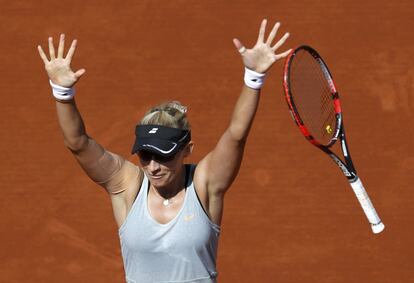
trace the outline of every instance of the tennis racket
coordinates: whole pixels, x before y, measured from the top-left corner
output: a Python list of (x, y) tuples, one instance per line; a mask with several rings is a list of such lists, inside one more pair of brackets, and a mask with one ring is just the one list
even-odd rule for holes
[[(385, 227), (378, 215), (354, 167), (347, 144), (339, 96), (332, 78), (327, 66), (319, 54), (312, 48), (308, 46), (300, 46), (292, 51), (287, 58), (284, 69), (284, 88), (286, 100), (293, 119), (306, 139), (331, 157), (341, 170), (348, 180), (371, 226), (373, 233), (380, 233)], [(344, 160), (344, 162), (330, 149), (339, 138)]]

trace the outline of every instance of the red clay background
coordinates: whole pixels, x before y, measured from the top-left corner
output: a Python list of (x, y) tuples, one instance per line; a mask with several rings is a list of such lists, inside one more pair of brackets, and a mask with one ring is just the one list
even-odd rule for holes
[(46, 45), (48, 36), (57, 37), (63, 31), (69, 41), (76, 37), (79, 41), (73, 68), (86, 68), (87, 72), (77, 86), (77, 101), (91, 135), (109, 149), (137, 161), (129, 155), (135, 124), (149, 106), (172, 99), (188, 104), (196, 148), (190, 161), (195, 162), (211, 150), (226, 126), (242, 85), (243, 66), (231, 39), (236, 36), (249, 47), (255, 42), (261, 18), (267, 17), (271, 23), (281, 20), (283, 32), (292, 32), (286, 48), (307, 43), (318, 50), (330, 67), (341, 95), (350, 148), (358, 171), (387, 228), (381, 235), (373, 235), (354, 195), (342, 174), (328, 157), (306, 142), (290, 118), (282, 91), (282, 61), (275, 64), (266, 81), (258, 114), (247, 146), (243, 165), (237, 180), (227, 196), (218, 260), (219, 282), (347, 282), (411, 282), (413, 276), (414, 243), (412, 239), (414, 162), (413, 145), (414, 36), (414, 3), (408, 0), (330, 1), (205, 1), (197, 0), (176, 1), (57, 1), (0, 1), (1, 86), (0, 263), (0, 282), (122, 282), (124, 277), (116, 227), (107, 195), (86, 177), (65, 147), (57, 124), (53, 99), (44, 69), (36, 49), (37, 44)]

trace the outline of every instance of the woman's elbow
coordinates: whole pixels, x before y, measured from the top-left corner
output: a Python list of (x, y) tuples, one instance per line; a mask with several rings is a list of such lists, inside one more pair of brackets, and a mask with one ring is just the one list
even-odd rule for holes
[(80, 152), (87, 148), (89, 139), (87, 136), (80, 136), (82, 137), (72, 138), (65, 138), (64, 141), (65, 147), (69, 149), (71, 152), (76, 153)]
[(248, 128), (242, 127), (232, 126), (234, 127), (230, 127), (228, 132), (229, 132), (230, 135), (232, 140), (238, 143), (243, 144), (246, 142), (248, 136), (249, 130)]

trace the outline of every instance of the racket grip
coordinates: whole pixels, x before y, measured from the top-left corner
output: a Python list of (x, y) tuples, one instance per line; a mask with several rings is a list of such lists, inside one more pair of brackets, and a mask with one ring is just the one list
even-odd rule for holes
[(370, 222), (373, 233), (377, 234), (383, 231), (385, 227), (378, 215), (365, 189), (359, 177), (358, 177), (350, 183), (350, 184), (359, 202), (362, 207), (365, 214), (368, 219), (369, 223)]

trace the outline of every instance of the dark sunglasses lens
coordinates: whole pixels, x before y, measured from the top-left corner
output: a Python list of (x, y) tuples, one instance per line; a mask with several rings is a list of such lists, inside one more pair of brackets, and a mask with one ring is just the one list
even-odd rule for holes
[(138, 155), (141, 160), (146, 161), (150, 161), (152, 158), (152, 153), (144, 151), (139, 151)]
[(154, 159), (159, 162), (162, 163), (168, 162), (174, 159), (175, 157), (175, 155), (167, 157), (158, 155), (154, 155)]
[(138, 154), (140, 159), (143, 161), (148, 162), (152, 160), (162, 163), (168, 162), (174, 159), (175, 157), (175, 155), (167, 157), (156, 154), (150, 152), (144, 151), (140, 151)]

